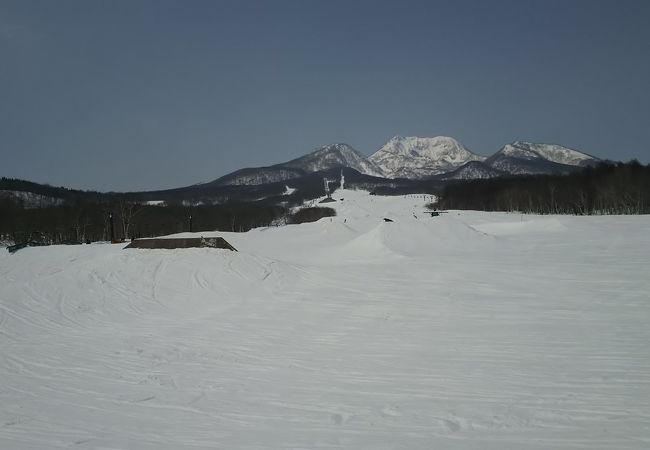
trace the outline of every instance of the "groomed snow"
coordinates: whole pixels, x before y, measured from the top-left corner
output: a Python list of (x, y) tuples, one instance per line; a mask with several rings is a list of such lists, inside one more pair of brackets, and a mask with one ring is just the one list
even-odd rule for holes
[(224, 236), (239, 252), (209, 249), (159, 250), (123, 250), (121, 245), (53, 246), (0, 253), (0, 449), (106, 448), (135, 449), (646, 449), (650, 447), (650, 216), (573, 217), (467, 212), (453, 212), (432, 218), (425, 214), (423, 197), (381, 197), (353, 191), (336, 191), (338, 216), (309, 224), (254, 230), (248, 233), (203, 233)]

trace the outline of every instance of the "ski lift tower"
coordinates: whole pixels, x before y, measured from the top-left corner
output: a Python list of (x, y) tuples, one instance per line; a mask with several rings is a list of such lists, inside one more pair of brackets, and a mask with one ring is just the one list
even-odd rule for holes
[(331, 199), (331, 192), (329, 187), (329, 183), (333, 180), (330, 180), (326, 178), (323, 179), (324, 183), (324, 187), (325, 193), (328, 199)]
[(319, 203), (334, 202), (336, 201), (331, 197), (330, 183), (334, 183), (339, 181), (335, 179), (331, 179), (323, 178), (326, 197), (327, 198), (323, 200)]

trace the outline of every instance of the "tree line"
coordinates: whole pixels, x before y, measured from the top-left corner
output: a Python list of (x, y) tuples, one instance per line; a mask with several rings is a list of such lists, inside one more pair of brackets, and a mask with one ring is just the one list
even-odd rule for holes
[(166, 235), (192, 230), (196, 232), (212, 230), (242, 232), (256, 227), (267, 226), (284, 219), (288, 210), (281, 206), (260, 202), (218, 205), (184, 206), (180, 204), (160, 206), (123, 201), (95, 203), (89, 202), (65, 203), (61, 205), (38, 208), (25, 208), (15, 201), (0, 198), (0, 240), (17, 242), (36, 241), (49, 244), (71, 242), (88, 242), (118, 240)]
[[(0, 197), (0, 241), (17, 243), (32, 240), (48, 243), (103, 241), (158, 236), (187, 231), (225, 231), (242, 232), (259, 227), (316, 220), (333, 213), (328, 210), (317, 209), (291, 214), (291, 207), (322, 195), (322, 176), (310, 175), (294, 182), (298, 189), (290, 195), (277, 193), (285, 189), (284, 183), (276, 183), (270, 187), (256, 186), (237, 191), (236, 187), (221, 188), (220, 194), (233, 195), (224, 202), (215, 204), (169, 198), (164, 206), (147, 204), (144, 198), (132, 198), (133, 194), (103, 193), (70, 190), (5, 178), (0, 181), (0, 189), (30, 189), (37, 194), (62, 198), (62, 203), (41, 207), (26, 207), (17, 198)], [(469, 209), (489, 211), (512, 211), (543, 214), (650, 214), (650, 166), (631, 161), (627, 163), (605, 163), (566, 175), (550, 175), (506, 177), (483, 180), (446, 182), (427, 180), (412, 182), (405, 180), (374, 184), (372, 179), (352, 172), (345, 178), (358, 188), (374, 189), (378, 194), (393, 195), (412, 191), (436, 193), (439, 197), (436, 207), (444, 209)], [(253, 196), (262, 194), (271, 195), (260, 200), (246, 201), (237, 195)], [(111, 214), (114, 229), (111, 235)]]
[(31, 241), (45, 244), (78, 243), (115, 240), (120, 241), (139, 238), (160, 236), (184, 232), (219, 231), (244, 232), (254, 228), (315, 221), (336, 214), (328, 208), (305, 208), (292, 213), (289, 205), (279, 205), (269, 201), (187, 206), (181, 203), (161, 205), (153, 205), (121, 200), (106, 202), (66, 202), (60, 205), (37, 208), (25, 208), (18, 202), (7, 199), (0, 199), (0, 242), (18, 243)]
[(442, 209), (464, 209), (488, 211), (514, 211), (526, 213), (591, 215), (598, 214), (650, 214), (650, 165), (643, 165), (634, 160), (627, 163), (603, 163), (566, 175), (550, 175), (507, 177), (450, 183), (444, 187), (435, 206)]

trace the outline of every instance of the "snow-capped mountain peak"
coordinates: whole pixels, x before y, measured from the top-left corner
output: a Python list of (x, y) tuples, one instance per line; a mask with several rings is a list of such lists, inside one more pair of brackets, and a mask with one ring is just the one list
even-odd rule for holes
[(383, 173), (379, 167), (349, 145), (342, 143), (326, 145), (318, 148), (311, 153), (282, 164), (282, 166), (305, 170), (307, 172), (314, 172), (339, 167), (348, 167), (354, 169), (363, 174), (382, 177)]
[(316, 172), (342, 167), (352, 168), (362, 174), (376, 177), (418, 179), (433, 177), (444, 179), (461, 179), (484, 178), (513, 174), (566, 173), (594, 163), (598, 159), (584, 153), (555, 144), (542, 144), (523, 141), (516, 141), (506, 145), (489, 158), (473, 153), (452, 137), (445, 136), (427, 137), (401, 136), (397, 135), (388, 140), (384, 145), (368, 158), (347, 144), (339, 143), (322, 146), (305, 155), (287, 162), (267, 167), (243, 169), (224, 176), (212, 183), (223, 185), (254, 185), (277, 182), (301, 177)]
[(287, 162), (266, 167), (241, 169), (216, 180), (212, 183), (223, 185), (256, 185), (288, 180), (304, 176), (310, 173), (341, 167), (351, 168), (362, 174), (378, 177), (384, 177), (381, 169), (371, 162), (363, 155), (347, 144), (343, 143), (337, 143), (320, 147), (305, 155)]
[(553, 162), (560, 164), (580, 166), (586, 162), (590, 162), (597, 159), (589, 155), (570, 148), (554, 144), (534, 143), (522, 141), (516, 141), (511, 144), (506, 145), (501, 151), (508, 156), (523, 157), (529, 159), (532, 157), (540, 157)]
[(593, 164), (598, 159), (586, 154), (569, 148), (554, 144), (533, 143), (522, 141), (517, 141), (506, 145), (500, 150), (485, 161), (491, 167), (514, 174), (565, 173), (587, 165)]
[(445, 136), (439, 136), (427, 138), (394, 136), (368, 159), (377, 165), (388, 178), (421, 178), (451, 171), (470, 161), (483, 161), (485, 157), (474, 154), (453, 138)]

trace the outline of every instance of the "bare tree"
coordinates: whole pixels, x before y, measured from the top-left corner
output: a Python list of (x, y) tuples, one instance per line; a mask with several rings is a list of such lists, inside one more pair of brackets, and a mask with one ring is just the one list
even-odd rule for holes
[(133, 219), (142, 209), (142, 205), (136, 202), (120, 201), (119, 204), (121, 225), (122, 231), (122, 235), (125, 240), (130, 236), (129, 231), (132, 224)]

